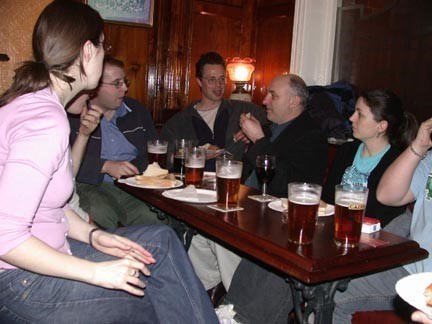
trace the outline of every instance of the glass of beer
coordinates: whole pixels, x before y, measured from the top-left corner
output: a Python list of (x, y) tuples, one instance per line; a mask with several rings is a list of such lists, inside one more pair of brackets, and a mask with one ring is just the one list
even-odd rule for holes
[(308, 183), (288, 183), (288, 210), (287, 214), (288, 232), (288, 238), (291, 242), (302, 245), (308, 244), (312, 243), (314, 234), (322, 188), (320, 185)]
[(193, 147), (193, 142), (192, 140), (182, 139), (176, 139), (174, 145), (175, 143), (174, 150), (174, 155), (173, 170), (176, 176), (182, 179), (184, 178), (185, 174), (185, 152), (186, 148), (190, 148), (189, 149)]
[(365, 186), (356, 185), (342, 184), (335, 187), (335, 233), (334, 239), (336, 244), (345, 248), (354, 247), (359, 244), (363, 218), (366, 206), (368, 194), (368, 190)]
[(166, 168), (166, 162), (168, 146), (168, 142), (165, 140), (150, 140), (148, 141), (147, 142), (147, 147), (149, 164), (154, 163), (152, 162), (157, 162), (161, 168)]
[(240, 182), (242, 173), (243, 162), (227, 159), (216, 159), (216, 181), (217, 201), (217, 205), (228, 210), (232, 208), (238, 207)]
[(206, 158), (206, 152), (205, 148), (194, 147), (190, 148), (185, 148), (185, 185), (191, 185), (200, 186), (203, 178), (204, 169)]

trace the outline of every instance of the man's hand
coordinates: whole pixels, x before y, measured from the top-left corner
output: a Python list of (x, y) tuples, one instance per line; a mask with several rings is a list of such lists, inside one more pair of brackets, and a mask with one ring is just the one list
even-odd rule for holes
[(265, 135), (262, 129), (260, 122), (252, 115), (247, 116), (246, 114), (241, 114), (239, 123), (241, 128), (241, 131), (246, 135), (248, 139), (254, 143), (258, 140), (264, 137), (265, 137)]
[(243, 143), (248, 144), (250, 143), (250, 141), (246, 135), (244, 134), (242, 130), (240, 130), (234, 134), (233, 137), (234, 142), (242, 141)]
[(117, 179), (119, 179), (123, 176), (131, 176), (135, 175), (139, 173), (139, 171), (136, 166), (135, 166), (131, 163), (127, 161), (105, 161), (105, 162), (102, 168), (101, 173), (105, 173)]

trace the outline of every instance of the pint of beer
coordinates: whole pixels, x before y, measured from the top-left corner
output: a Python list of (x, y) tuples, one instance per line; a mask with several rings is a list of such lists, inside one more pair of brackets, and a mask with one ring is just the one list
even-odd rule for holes
[(302, 245), (308, 244), (312, 243), (314, 234), (322, 188), (321, 185), (305, 183), (288, 183), (288, 211), (287, 215), (288, 231), (288, 238), (291, 242)]
[(147, 147), (149, 164), (153, 164), (151, 163), (156, 162), (160, 165), (161, 168), (166, 168), (166, 161), (168, 146), (168, 142), (164, 140), (149, 140), (147, 143)]
[(368, 194), (368, 189), (363, 186), (350, 185), (346, 184), (337, 185), (335, 189), (335, 234), (334, 238), (336, 245), (344, 247), (354, 247), (358, 245), (360, 238), (363, 218), (366, 206)]
[(216, 179), (217, 201), (217, 206), (223, 207), (227, 209), (231, 207), (238, 207), (239, 193), (240, 183), (242, 171), (243, 162), (227, 159), (217, 159), (216, 162)]
[(182, 178), (184, 178), (185, 174), (185, 152), (186, 148), (190, 148), (189, 149), (193, 147), (193, 142), (192, 140), (182, 139), (176, 139), (175, 142), (174, 153), (173, 170), (176, 176)]
[(193, 148), (185, 148), (185, 185), (191, 185), (200, 186), (203, 178), (204, 168), (205, 164), (206, 152), (205, 148), (191, 147)]

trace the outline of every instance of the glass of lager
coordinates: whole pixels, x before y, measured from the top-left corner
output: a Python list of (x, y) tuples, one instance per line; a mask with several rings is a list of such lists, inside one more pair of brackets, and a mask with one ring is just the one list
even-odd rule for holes
[(165, 140), (161, 140), (157, 139), (159, 140), (148, 140), (147, 143), (147, 147), (149, 164), (152, 164), (153, 162), (157, 162), (161, 168), (166, 168), (166, 162), (168, 146), (168, 142)]
[(291, 242), (302, 245), (308, 244), (312, 243), (314, 234), (322, 188), (320, 185), (307, 183), (288, 183), (288, 210), (287, 214), (288, 232), (288, 238)]
[(335, 234), (334, 239), (336, 244), (345, 248), (357, 246), (359, 244), (363, 218), (366, 206), (368, 194), (368, 188), (358, 185), (340, 184), (342, 185), (336, 185), (335, 190)]
[(243, 162), (227, 159), (216, 159), (216, 180), (217, 202), (218, 207), (225, 208), (223, 209), (230, 210), (228, 209), (233, 208), (238, 207), (240, 182), (242, 173)]
[(186, 148), (190, 148), (189, 149), (193, 147), (193, 142), (192, 140), (182, 139), (175, 139), (174, 153), (173, 170), (176, 177), (183, 179), (185, 175), (185, 152)]
[(185, 185), (191, 185), (200, 186), (203, 179), (204, 168), (206, 159), (206, 152), (205, 148), (192, 147), (185, 149)]

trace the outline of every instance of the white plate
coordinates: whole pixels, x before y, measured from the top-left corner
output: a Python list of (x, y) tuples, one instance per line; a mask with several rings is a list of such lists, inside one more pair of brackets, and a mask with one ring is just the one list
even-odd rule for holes
[(432, 317), (432, 307), (426, 306), (426, 297), (424, 296), (424, 292), (427, 286), (429, 286), (432, 282), (432, 272), (425, 272), (407, 276), (401, 279), (397, 282), (395, 287), (398, 294), (402, 298), (411, 305), (427, 314), (428, 316)]
[(175, 189), (173, 190), (168, 190), (163, 192), (162, 195), (168, 198), (170, 198), (176, 200), (185, 202), (198, 203), (212, 203), (217, 201), (217, 199), (216, 192), (212, 190), (200, 189), (196, 189), (197, 194), (195, 197), (191, 198), (185, 196), (179, 195), (181, 196), (177, 196), (175, 195), (183, 191), (185, 189)]
[[(287, 209), (282, 206), (282, 202), (279, 198), (279, 200), (273, 201), (268, 204), (268, 207), (276, 211), (282, 212)], [(334, 214), (334, 206), (329, 204), (327, 204), (325, 212), (318, 212), (318, 217), (329, 216)]]
[(127, 184), (127, 185), (140, 188), (149, 189), (169, 189), (181, 187), (183, 184), (183, 182), (178, 180), (175, 180), (175, 182), (173, 186), (155, 186), (151, 185), (139, 184), (137, 183), (135, 178), (133, 177), (128, 177), (130, 178), (123, 179), (119, 179), (118, 182)]

